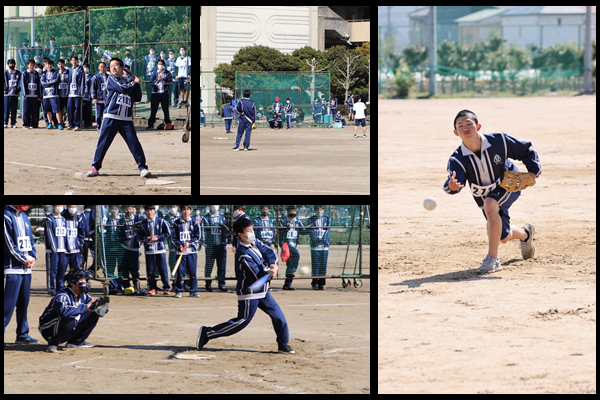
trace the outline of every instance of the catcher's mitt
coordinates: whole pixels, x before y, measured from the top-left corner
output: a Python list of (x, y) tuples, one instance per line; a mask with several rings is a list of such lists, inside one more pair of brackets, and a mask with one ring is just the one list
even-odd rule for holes
[(108, 310), (110, 298), (109, 296), (103, 296), (99, 298), (98, 298), (96, 302), (93, 304), (92, 309), (101, 317), (105, 316)]
[(524, 172), (506, 171), (504, 174), (503, 180), (500, 185), (500, 187), (510, 192), (516, 192), (526, 187), (535, 185), (535, 179), (531, 176), (529, 172)]

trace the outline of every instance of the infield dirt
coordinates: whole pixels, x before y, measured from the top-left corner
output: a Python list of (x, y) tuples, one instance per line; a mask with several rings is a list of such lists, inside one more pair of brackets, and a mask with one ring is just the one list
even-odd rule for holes
[[(382, 393), (596, 393), (596, 96), (575, 97), (429, 100), (389, 100), (380, 102), (379, 199), (378, 376), (378, 390)], [(519, 139), (531, 141), (540, 156), (542, 173), (534, 187), (526, 189), (510, 209), (511, 223), (521, 226), (530, 221), (536, 228), (534, 258), (523, 261), (517, 240), (500, 245), (499, 258), (504, 270), (490, 275), (478, 275), (476, 271), (487, 253), (488, 242), (485, 219), (466, 186), (458, 195), (448, 195), (441, 190), (448, 175), (446, 165), (451, 154), (462, 142), (452, 132), (453, 119), (461, 109), (474, 110), (482, 126), (481, 133), (505, 132)], [(423, 200), (432, 195), (439, 206), (430, 213), (422, 207)], [(527, 170), (521, 162), (515, 162), (521, 171)]]

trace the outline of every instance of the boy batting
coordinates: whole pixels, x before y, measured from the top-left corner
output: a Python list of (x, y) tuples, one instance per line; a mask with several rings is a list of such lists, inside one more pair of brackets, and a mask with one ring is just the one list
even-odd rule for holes
[(132, 74), (131, 79), (123, 77), (123, 61), (117, 58), (112, 58), (110, 62), (110, 74), (107, 81), (105, 105), (103, 120), (91, 170), (86, 174), (91, 178), (99, 175), (98, 171), (101, 169), (103, 160), (118, 131), (126, 142), (137, 164), (142, 177), (148, 177), (152, 174), (148, 170), (144, 153), (136, 133), (133, 122), (132, 113), (133, 101), (141, 101), (140, 79)]
[[(519, 239), (523, 259), (534, 257), (533, 237), (535, 232), (533, 224), (527, 223), (521, 228), (510, 224), (509, 209), (520, 195), (520, 191), (535, 184), (535, 180), (541, 173), (541, 165), (537, 153), (530, 142), (522, 141), (504, 133), (481, 134), (477, 116), (470, 110), (461, 110), (454, 120), (454, 134), (462, 140), (462, 145), (457, 148), (449, 159), (447, 168), (449, 175), (442, 189), (449, 194), (457, 194), (465, 186), (467, 179), (474, 199), (487, 221), (487, 233), (489, 241), (488, 253), (479, 269), (479, 272), (495, 272), (502, 269), (498, 255), (499, 244)], [(514, 179), (509, 171), (519, 171), (511, 159), (521, 160), (529, 171)]]

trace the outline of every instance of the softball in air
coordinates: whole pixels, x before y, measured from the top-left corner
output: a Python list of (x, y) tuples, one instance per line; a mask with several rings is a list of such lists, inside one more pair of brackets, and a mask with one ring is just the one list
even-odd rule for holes
[(303, 276), (309, 276), (311, 273), (310, 268), (307, 266), (303, 266), (298, 269), (298, 275)]
[(437, 204), (434, 198), (429, 197), (424, 200), (423, 205), (426, 210), (431, 211), (435, 209), (437, 205)]

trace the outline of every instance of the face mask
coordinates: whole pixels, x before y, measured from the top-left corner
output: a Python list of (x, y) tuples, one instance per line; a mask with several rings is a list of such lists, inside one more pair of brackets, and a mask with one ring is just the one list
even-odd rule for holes
[(219, 211), (219, 207), (217, 206), (212, 206), (210, 207), (211, 211), (212, 212), (214, 213)]
[(247, 241), (252, 242), (254, 242), (256, 238), (254, 233), (252, 232), (247, 235)]
[(154, 55), (156, 53), (154, 51), (150, 51), (149, 53), (150, 55)]
[(323, 216), (323, 212), (318, 212), (315, 214), (319, 217), (322, 217)]
[(288, 218), (290, 219), (294, 219), (296, 216), (296, 214), (288, 214)]
[(290, 104), (290, 101), (287, 101), (287, 104)]
[(13, 70), (15, 67), (15, 65), (9, 65), (9, 69)]
[(73, 215), (75, 215), (77, 211), (77, 208), (70, 208), (68, 209), (70, 214)]
[(78, 283), (78, 287), (80, 292), (80, 294), (87, 294), (89, 291), (89, 284), (87, 283)]
[(183, 55), (185, 54), (185, 51), (180, 51), (180, 54)]
[(56, 212), (58, 213), (62, 213), (64, 209), (64, 207), (55, 207)]
[(164, 66), (162, 65), (158, 65), (158, 70), (162, 71), (163, 69), (164, 71)]

